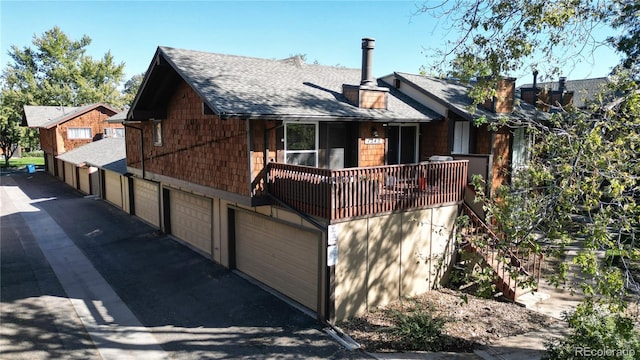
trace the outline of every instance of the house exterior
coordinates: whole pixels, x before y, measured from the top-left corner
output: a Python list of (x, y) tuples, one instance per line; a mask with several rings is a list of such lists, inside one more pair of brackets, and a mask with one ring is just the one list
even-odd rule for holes
[(81, 146), (57, 156), (56, 159), (62, 163), (64, 177), (63, 181), (80, 192), (89, 195), (95, 195), (103, 199), (126, 212), (130, 212), (130, 179), (126, 174), (125, 143), (124, 137), (108, 137)]
[[(448, 79), (396, 72), (381, 79), (417, 101), (428, 106), (442, 116), (445, 121), (426, 124), (423, 132), (428, 135), (422, 138), (422, 147), (423, 161), (434, 155), (448, 155), (455, 159), (469, 159), (469, 180), (474, 175), (481, 175), (487, 183), (486, 193), (490, 195), (501, 185), (509, 182), (511, 173), (527, 163), (527, 148), (530, 144), (530, 139), (525, 130), (528, 121), (545, 116), (533, 106), (516, 98), (515, 78), (505, 78), (499, 81), (496, 98), (479, 106), (473, 106), (473, 101), (467, 94), (471, 87), (456, 81)], [(470, 185), (465, 192), (466, 201), (478, 214), (482, 214), (480, 207), (473, 202), (474, 190)], [(509, 126), (494, 126), (506, 118), (509, 118)], [(481, 118), (486, 118), (485, 122), (478, 126), (474, 122)]]
[(131, 174), (133, 212), (214, 261), (243, 273), (282, 293), (325, 320), (342, 319), (405, 296), (421, 293), (441, 284), (455, 255), (454, 225), (466, 186), (468, 161), (422, 161), (435, 151), (424, 145), (430, 128), (446, 121), (445, 117), (389, 84), (371, 76), (374, 40), (362, 39), (363, 69), (351, 69), (305, 64), (297, 58), (269, 60), (158, 47), (140, 89), (125, 119), (127, 172)]
[(523, 85), (518, 88), (522, 100), (530, 104), (537, 104), (538, 108), (544, 111), (551, 112), (556, 111), (562, 107), (573, 106), (579, 109), (584, 109), (589, 102), (593, 101), (595, 97), (611, 80), (606, 77), (570, 80), (565, 77), (560, 77), (558, 81), (552, 82), (537, 82), (537, 74), (534, 73), (533, 79), (533, 83)]
[(124, 136), (124, 129), (121, 123), (106, 123), (106, 119), (116, 114), (118, 110), (106, 104), (98, 103), (80, 107), (48, 106), (37, 106), (25, 105), (23, 109), (23, 117), (22, 126), (39, 129), (40, 145), (45, 157), (45, 166), (47, 171), (63, 180), (65, 179), (64, 168), (61, 162), (56, 162), (56, 157), (68, 151), (106, 136)]

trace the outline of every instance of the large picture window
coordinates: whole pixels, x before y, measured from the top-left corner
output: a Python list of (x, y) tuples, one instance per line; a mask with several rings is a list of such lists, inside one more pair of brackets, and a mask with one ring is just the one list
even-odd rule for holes
[(290, 164), (317, 167), (318, 159), (318, 124), (307, 122), (285, 122), (285, 163)]
[(67, 135), (68, 139), (72, 140), (77, 139), (92, 139), (91, 128), (68, 128), (67, 131)]

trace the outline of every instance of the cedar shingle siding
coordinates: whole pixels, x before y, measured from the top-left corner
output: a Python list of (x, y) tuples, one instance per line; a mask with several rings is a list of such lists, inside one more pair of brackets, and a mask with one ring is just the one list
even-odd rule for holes
[[(122, 128), (122, 124), (108, 124), (105, 120), (115, 114), (115, 112), (100, 106), (79, 116), (59, 124), (48, 129), (44, 128), (40, 128), (40, 141), (42, 150), (49, 154), (58, 155), (92, 142), (95, 136), (103, 133), (105, 128)], [(91, 139), (68, 139), (68, 128), (91, 128)]]
[[(162, 146), (153, 146), (153, 122), (146, 121), (134, 126), (143, 128), (145, 157), (145, 170), (151, 172), (197, 184), (249, 196), (249, 178), (246, 121), (233, 118), (224, 120), (214, 115), (204, 115), (202, 102), (199, 96), (182, 80), (167, 104), (167, 118), (162, 120)], [(127, 131), (127, 165), (141, 170), (139, 135), (138, 131)]]

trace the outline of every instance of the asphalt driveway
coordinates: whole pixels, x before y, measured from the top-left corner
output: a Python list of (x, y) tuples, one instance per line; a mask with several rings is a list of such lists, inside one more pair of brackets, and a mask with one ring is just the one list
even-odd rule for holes
[(137, 219), (100, 200), (84, 196), (51, 175), (39, 171), (34, 173), (18, 172), (2, 174), (0, 193), (1, 286), (0, 301), (0, 359), (48, 359), (52, 358), (103, 359), (143, 358), (196, 359), (293, 359), (322, 358), (347, 359), (368, 358), (364, 353), (348, 351), (325, 333), (317, 321), (223, 267), (212, 262)]

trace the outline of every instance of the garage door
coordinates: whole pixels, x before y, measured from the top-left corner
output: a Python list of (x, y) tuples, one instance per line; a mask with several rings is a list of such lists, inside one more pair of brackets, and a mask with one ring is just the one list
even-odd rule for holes
[(60, 159), (56, 159), (56, 163), (57, 175), (58, 178), (64, 181), (64, 162), (61, 160)]
[(122, 191), (121, 178), (120, 174), (110, 171), (104, 171), (105, 185), (105, 199), (110, 202), (119, 207), (122, 208)]
[(70, 186), (75, 188), (75, 165), (71, 163), (65, 162), (64, 163), (65, 170), (64, 173), (64, 181)]
[(212, 247), (212, 204), (211, 199), (194, 195), (178, 190), (171, 190), (169, 198), (170, 204), (170, 228), (171, 234), (188, 243), (207, 254), (211, 255)]
[(47, 170), (50, 174), (55, 175), (55, 168), (56, 160), (53, 155), (49, 154), (46, 154), (46, 160)]
[(236, 265), (237, 269), (317, 312), (319, 246), (320, 236), (316, 233), (311, 232), (270, 220), (263, 216), (242, 211), (235, 211), (235, 239)]
[(78, 172), (79, 188), (82, 192), (86, 194), (90, 194), (91, 193), (90, 182), (90, 172), (89, 174), (90, 168), (88, 167), (82, 167), (77, 169)]
[(155, 226), (160, 227), (159, 198), (160, 195), (159, 190), (159, 185), (156, 183), (135, 178), (134, 179), (134, 206), (135, 215)]

